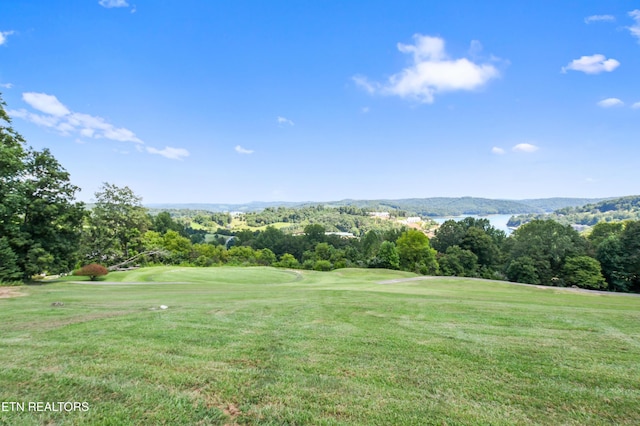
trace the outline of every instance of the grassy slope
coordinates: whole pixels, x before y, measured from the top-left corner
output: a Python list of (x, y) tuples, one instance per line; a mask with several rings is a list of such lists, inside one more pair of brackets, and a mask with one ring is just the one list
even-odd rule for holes
[[(84, 285), (63, 282), (23, 289), (29, 296), (0, 300), (0, 401), (88, 401), (91, 408), (87, 413), (0, 413), (0, 424), (43, 424), (49, 422), (71, 424), (331, 424), (640, 424), (640, 298), (611, 295), (595, 295), (475, 280), (430, 279), (381, 286), (377, 281), (414, 276), (402, 272), (362, 270), (298, 273), (266, 268), (185, 268), (165, 267), (110, 274), (107, 279), (121, 284)], [(50, 306), (55, 301), (65, 302), (63, 307)], [(156, 309), (161, 303), (170, 306), (167, 310)], [(191, 284), (153, 284), (167, 281)]]

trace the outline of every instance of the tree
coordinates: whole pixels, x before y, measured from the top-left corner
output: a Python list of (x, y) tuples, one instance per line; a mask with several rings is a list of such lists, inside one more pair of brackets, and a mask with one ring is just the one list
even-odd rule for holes
[(91, 281), (96, 281), (98, 277), (108, 275), (108, 269), (101, 265), (94, 263), (87, 265), (82, 267), (78, 270), (74, 272), (74, 275), (79, 276), (89, 276)]
[(182, 236), (177, 231), (169, 230), (163, 235), (163, 248), (170, 252), (173, 263), (189, 262), (192, 249), (192, 244), (190, 240)]
[(196, 259), (194, 263), (198, 266), (209, 266), (222, 264), (226, 261), (227, 251), (220, 246), (215, 246), (211, 244), (202, 243), (200, 244), (194, 244), (192, 248), (193, 250), (193, 257)]
[(275, 264), (275, 266), (293, 269), (297, 269), (300, 268), (300, 264), (296, 258), (291, 254), (287, 253), (286, 253), (281, 256), (280, 261)]
[(640, 292), (640, 221), (631, 221), (625, 223), (624, 229), (620, 236), (620, 241), (624, 255), (622, 257), (622, 267), (623, 265), (622, 277), (628, 284), (629, 290), (633, 292)]
[(268, 248), (274, 252), (278, 257), (287, 252), (286, 251), (286, 240), (284, 232), (272, 226), (267, 226), (265, 230), (258, 233), (252, 245), (255, 249), (261, 249)]
[[(510, 239), (507, 266), (507, 276), (511, 281), (521, 274), (513, 271), (521, 271), (520, 265), (529, 265), (534, 269), (536, 277), (532, 281), (544, 285), (556, 285), (561, 284), (560, 279), (563, 275), (563, 267), (567, 258), (586, 255), (588, 242), (569, 226), (564, 226), (552, 220), (534, 220), (518, 228)], [(519, 262), (518, 267), (512, 266), (512, 262)], [(521, 258), (528, 258), (524, 264)]]
[(23, 180), (23, 191), (24, 209), (22, 215), (21, 233), (26, 244), (19, 244), (16, 248), (18, 255), (21, 259), (21, 266), (27, 276), (47, 271), (55, 273), (73, 270), (80, 239), (80, 232), (85, 213), (83, 204), (74, 202), (75, 194), (80, 189), (71, 184), (69, 174), (50, 153), (47, 148), (40, 152), (31, 151), (25, 166), (27, 175)]
[[(480, 272), (473, 272), (474, 275), (480, 275), (486, 277), (494, 277), (496, 268), (502, 263), (501, 250), (506, 237), (504, 232), (493, 227), (488, 219), (482, 219), (467, 217), (460, 221), (447, 220), (438, 228), (432, 241), (432, 246), (442, 254), (446, 254), (449, 248), (456, 246), (469, 251), (475, 255), (480, 268)], [(448, 264), (447, 268), (450, 274), (461, 266), (456, 264), (457, 260), (454, 255), (447, 260), (447, 255), (440, 257)], [(466, 274), (471, 273), (467, 270)]]
[(603, 275), (608, 284), (608, 288), (613, 291), (629, 292), (629, 282), (625, 279), (624, 268), (624, 261), (625, 253), (619, 235), (609, 235), (598, 244), (596, 248), (596, 258), (599, 262), (601, 266)]
[(333, 267), (332, 263), (330, 261), (326, 260), (318, 260), (313, 264), (313, 269), (317, 271), (330, 271)]
[(438, 271), (438, 266), (436, 258), (436, 250), (430, 246), (428, 237), (423, 232), (411, 229), (404, 232), (398, 239), (396, 245), (400, 260), (400, 265), (402, 269), (418, 273), (425, 275), (430, 274), (435, 275)]
[(57, 273), (70, 271), (75, 260), (84, 212), (84, 205), (75, 201), (75, 195), (79, 188), (71, 184), (69, 174), (52, 155), (48, 149), (39, 151), (26, 147), (26, 142), (10, 125), (10, 120), (4, 109), (5, 104), (0, 98), (0, 238), (4, 238), (2, 245), (3, 256), (8, 263), (0, 274), (15, 276), (16, 266), (24, 278), (43, 272)]
[(310, 224), (304, 227), (305, 240), (307, 241), (308, 247), (314, 247), (318, 243), (326, 241), (325, 231), (325, 227), (319, 224)]
[(540, 284), (540, 277), (536, 270), (536, 266), (534, 261), (531, 257), (525, 256), (521, 256), (511, 261), (508, 266), (506, 273), (508, 279), (513, 282), (532, 284)]
[(175, 221), (171, 216), (169, 212), (164, 211), (159, 213), (154, 217), (152, 219), (152, 226), (153, 230), (161, 234), (165, 234), (167, 231), (172, 230), (177, 232), (181, 235), (186, 237), (185, 226), (182, 224)]
[(89, 227), (85, 235), (85, 258), (111, 263), (128, 258), (138, 250), (142, 248), (142, 236), (149, 228), (151, 224), (147, 211), (141, 204), (141, 197), (137, 196), (131, 189), (125, 186), (121, 188), (109, 183), (103, 183), (101, 189), (95, 193), (96, 202), (89, 219)]
[(448, 248), (455, 245), (460, 246), (466, 232), (461, 223), (454, 220), (447, 220), (441, 224), (435, 232), (431, 242), (434, 249), (441, 253), (445, 253)]
[(378, 255), (374, 259), (375, 267), (381, 268), (394, 269), (399, 269), (400, 265), (400, 258), (396, 246), (393, 242), (387, 241), (383, 241), (378, 251)]
[(594, 225), (587, 239), (597, 248), (604, 240), (613, 235), (618, 236), (622, 233), (624, 226), (624, 222), (601, 222)]
[(330, 261), (335, 250), (335, 248), (329, 244), (325, 242), (321, 243), (317, 243), (314, 250), (314, 254), (315, 254), (314, 258), (317, 260), (325, 260)]
[(461, 242), (460, 247), (468, 250), (477, 256), (477, 261), (480, 266), (484, 266), (486, 268), (491, 268), (497, 265), (498, 261), (499, 261), (500, 251), (495, 241), (486, 233), (482, 229), (475, 227), (471, 227), (467, 231)]
[(17, 256), (11, 248), (6, 237), (0, 237), (0, 283), (16, 281), (22, 278), (22, 273), (17, 264)]
[(277, 258), (273, 251), (268, 248), (264, 248), (257, 251), (256, 259), (259, 264), (266, 266), (270, 266), (276, 263)]
[(257, 265), (257, 258), (256, 260), (257, 252), (249, 246), (235, 246), (228, 250), (228, 263), (235, 265)]
[(364, 236), (361, 241), (362, 247), (362, 251), (365, 258), (372, 258), (376, 256), (381, 246), (383, 239), (379, 232), (373, 230), (369, 230)]
[(591, 289), (605, 289), (607, 284), (601, 272), (601, 268), (600, 264), (597, 260), (587, 256), (578, 256), (567, 259), (563, 269), (564, 269), (564, 280), (567, 285), (574, 285), (580, 287)]
[(469, 250), (463, 249), (456, 245), (448, 247), (445, 254), (441, 255), (438, 259), (439, 266), (442, 274), (449, 276), (467, 276), (472, 277), (477, 275), (478, 258), (474, 253)]

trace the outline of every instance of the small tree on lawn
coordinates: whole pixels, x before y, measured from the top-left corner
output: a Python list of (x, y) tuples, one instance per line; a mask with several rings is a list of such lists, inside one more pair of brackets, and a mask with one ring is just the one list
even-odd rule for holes
[(101, 265), (94, 263), (92, 264), (86, 265), (82, 267), (78, 270), (74, 272), (74, 275), (81, 276), (89, 276), (91, 281), (95, 281), (99, 276), (103, 276), (108, 274), (108, 269)]

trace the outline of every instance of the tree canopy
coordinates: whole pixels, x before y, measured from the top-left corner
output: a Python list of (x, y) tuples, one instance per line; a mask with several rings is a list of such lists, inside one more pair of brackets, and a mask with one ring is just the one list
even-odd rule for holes
[(48, 149), (39, 151), (27, 146), (25, 141), (11, 126), (10, 119), (6, 113), (4, 103), (0, 98), (0, 257), (3, 265), (0, 269), (0, 281), (14, 280), (20, 275), (23, 279), (42, 272), (52, 273), (66, 272), (72, 269), (75, 261), (84, 213), (84, 204), (75, 201), (75, 195), (79, 188), (71, 184), (69, 174), (53, 156)]

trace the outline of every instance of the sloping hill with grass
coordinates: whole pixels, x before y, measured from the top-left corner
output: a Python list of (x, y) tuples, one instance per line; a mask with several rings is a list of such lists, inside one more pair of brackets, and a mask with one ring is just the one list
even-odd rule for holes
[(342, 269), (331, 272), (291, 271), (268, 268), (192, 268), (158, 267), (110, 274), (98, 283), (62, 281), (17, 289), (27, 296), (0, 299), (0, 400), (5, 401), (86, 401), (87, 411), (0, 411), (0, 424), (12, 425), (67, 424), (279, 424), (369, 425), (374, 424), (422, 425), (427, 424), (640, 424), (640, 340), (640, 297), (590, 293), (481, 280), (430, 278), (404, 281), (417, 276), (411, 273), (383, 270)]

